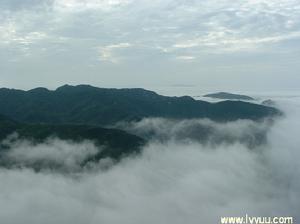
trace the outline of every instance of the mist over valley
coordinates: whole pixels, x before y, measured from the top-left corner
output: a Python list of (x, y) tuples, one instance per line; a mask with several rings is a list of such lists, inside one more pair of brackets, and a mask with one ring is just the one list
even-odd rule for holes
[[(220, 119), (212, 120), (205, 117), (193, 118), (164, 115), (160, 117), (149, 117), (119, 120), (104, 127), (97, 125), (70, 124), (40, 121), (36, 123), (25, 121), (16, 121), (6, 116), (1, 117), (2, 137), (0, 163), (0, 178), (6, 181), (0, 183), (0, 216), (4, 223), (100, 223), (180, 223), (219, 222), (220, 216), (244, 215), (246, 210), (249, 215), (264, 216), (282, 215), (298, 217), (299, 206), (299, 166), (297, 161), (299, 140), (296, 135), (299, 127), (297, 118), (300, 112), (299, 98), (291, 97), (275, 98), (277, 108), (261, 106), (257, 103), (247, 104), (247, 110), (259, 108), (268, 111), (277, 111), (259, 119), (252, 115), (246, 119)], [(145, 97), (144, 92), (138, 91), (137, 99)], [(11, 128), (6, 137), (4, 131), (6, 126)], [(35, 101), (27, 97), (27, 101), (34, 105)], [(231, 113), (238, 117), (239, 109)], [(181, 97), (169, 100), (181, 100)], [(244, 110), (242, 114), (251, 114)], [(293, 132), (287, 133), (287, 128)], [(20, 215), (12, 216), (16, 212)], [(26, 106), (26, 100), (22, 106)]]

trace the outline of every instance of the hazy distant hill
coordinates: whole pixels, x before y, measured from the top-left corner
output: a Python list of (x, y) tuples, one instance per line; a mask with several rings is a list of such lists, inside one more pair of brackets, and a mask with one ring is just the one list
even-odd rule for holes
[(251, 101), (249, 100), (254, 100), (254, 98), (244, 95), (232, 94), (233, 93), (222, 92), (218, 92), (220, 93), (216, 93), (204, 95), (204, 97), (208, 97), (220, 99), (237, 100), (246, 100)]
[(226, 101), (218, 103), (210, 103), (203, 101), (195, 100), (189, 96), (179, 97), (168, 97), (159, 95), (154, 92), (142, 89), (110, 89), (98, 88), (86, 85), (73, 86), (65, 85), (53, 91), (48, 90), (44, 88), (38, 88), (28, 91), (0, 88), (0, 113), (22, 122), (37, 123), (60, 124), (75, 124), (98, 125), (112, 125), (120, 121), (127, 121), (138, 120), (149, 117), (157, 117), (181, 119), (190, 118), (208, 118), (219, 121), (226, 121), (240, 119), (260, 119), (265, 117), (281, 114), (278, 110), (270, 107), (242, 102)]

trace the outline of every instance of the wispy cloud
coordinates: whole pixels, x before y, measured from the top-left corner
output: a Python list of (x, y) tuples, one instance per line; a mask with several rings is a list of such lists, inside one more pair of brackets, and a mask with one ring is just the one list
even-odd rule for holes
[(125, 5), (132, 1), (128, 0), (54, 0), (53, 4), (55, 9), (60, 11), (75, 12), (80, 12), (88, 10), (100, 10), (107, 11)]
[(268, 35), (261, 37), (240, 37), (239, 34), (229, 30), (230, 31), (214, 31), (210, 32), (206, 35), (197, 38), (176, 43), (173, 47), (175, 49), (184, 49), (199, 48), (208, 52), (216, 53), (229, 52), (250, 51), (260, 49), (266, 45), (270, 45), (284, 41), (300, 38), (300, 32), (293, 32), (285, 34), (281, 34), (269, 36)]
[(176, 59), (181, 60), (190, 61), (195, 59), (197, 59), (193, 56), (183, 55), (185, 56), (177, 56)]
[(0, 25), (0, 44), (14, 44), (29, 45), (36, 42), (40, 40), (46, 39), (48, 37), (46, 33), (42, 32), (35, 31), (33, 32), (27, 32), (23, 33), (19, 31), (17, 26), (16, 24), (12, 22), (8, 22)]
[(130, 47), (133, 46), (129, 43), (117, 43), (119, 44), (114, 44), (101, 47), (99, 47), (100, 56), (99, 59), (100, 61), (104, 61), (114, 63), (118, 63), (119, 61), (119, 57), (116, 53), (117, 51), (121, 49), (125, 49)]

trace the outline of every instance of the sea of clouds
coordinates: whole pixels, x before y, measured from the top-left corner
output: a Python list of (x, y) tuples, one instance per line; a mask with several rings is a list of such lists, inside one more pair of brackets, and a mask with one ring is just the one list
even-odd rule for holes
[[(141, 154), (125, 158), (117, 163), (101, 161), (81, 170), (80, 165), (90, 156), (94, 155), (97, 150), (92, 142), (84, 142), (77, 144), (56, 139), (50, 139), (43, 144), (35, 145), (27, 141), (11, 141), (7, 140), (6, 144), (11, 144), (12, 148), (5, 156), (19, 165), (0, 169), (0, 222), (7, 224), (29, 223), (34, 224), (47, 223), (76, 224), (110, 224), (123, 223), (127, 224), (154, 223), (160, 224), (170, 223), (174, 224), (189, 223), (220, 223), (220, 216), (248, 215), (265, 216), (293, 216), (297, 221), (300, 209), (300, 165), (299, 161), (300, 131), (300, 97), (282, 97), (276, 99), (277, 106), (285, 112), (285, 116), (272, 122), (266, 121), (259, 123), (248, 121), (240, 121), (220, 124), (207, 120), (191, 120), (178, 122), (162, 119), (147, 119), (137, 123), (117, 125), (129, 131), (151, 139)], [(65, 172), (49, 167), (38, 171), (29, 166), (38, 162), (40, 164), (55, 164), (55, 166), (63, 167)], [(204, 127), (210, 135), (204, 140), (197, 134)], [(257, 142), (262, 133), (266, 140)]]

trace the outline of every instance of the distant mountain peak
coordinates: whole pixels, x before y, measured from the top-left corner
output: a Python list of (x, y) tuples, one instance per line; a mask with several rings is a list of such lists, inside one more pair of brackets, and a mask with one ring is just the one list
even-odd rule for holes
[(40, 92), (46, 92), (46, 93), (50, 92), (50, 90), (44, 87), (38, 87), (33, 89), (32, 89), (27, 92), (29, 92), (33, 93)]
[(217, 92), (219, 93), (215, 93), (204, 95), (204, 97), (207, 97), (220, 99), (237, 100), (253, 100), (255, 99), (249, 96), (244, 95), (236, 94), (225, 92)]
[(66, 85), (63, 85), (57, 88), (55, 91), (57, 91), (73, 88), (71, 87), (75, 87), (73, 86), (68, 84), (64, 84)]

